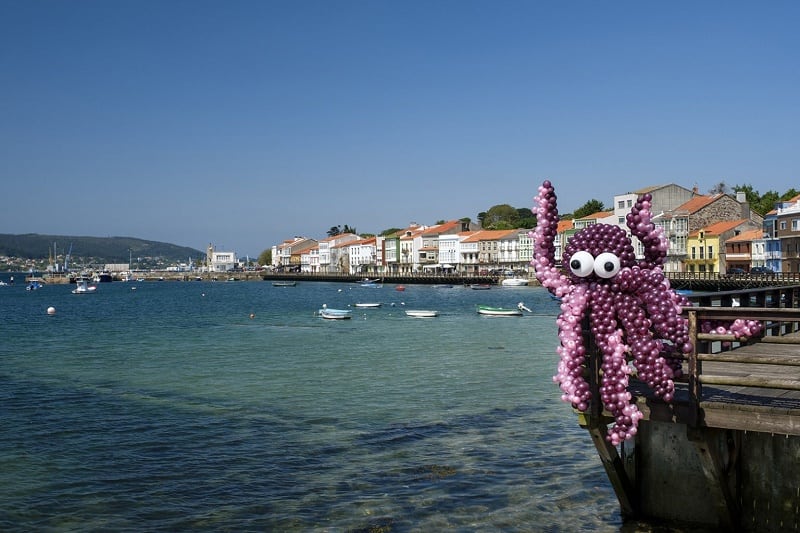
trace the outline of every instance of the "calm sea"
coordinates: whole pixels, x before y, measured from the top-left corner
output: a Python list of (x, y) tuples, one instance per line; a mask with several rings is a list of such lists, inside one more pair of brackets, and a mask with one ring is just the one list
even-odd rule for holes
[[(268, 282), (153, 282), (100, 284), (96, 294), (73, 295), (66, 284), (26, 292), (21, 274), (15, 286), (0, 287), (0, 530), (5, 531), (550, 531), (619, 531), (623, 526), (618, 504), (587, 432), (582, 430), (554, 384), (557, 305), (542, 288), (493, 288), (487, 291), (429, 286), (367, 288), (354, 284), (300, 282), (296, 287), (274, 287)], [(323, 303), (339, 309), (359, 302), (382, 303), (378, 309), (355, 309), (352, 321), (327, 321), (314, 315)], [(534, 312), (521, 318), (483, 317), (474, 312), (477, 304), (512, 307), (522, 301)], [(432, 319), (408, 318), (402, 311), (408, 308), (437, 309), (442, 315)]]

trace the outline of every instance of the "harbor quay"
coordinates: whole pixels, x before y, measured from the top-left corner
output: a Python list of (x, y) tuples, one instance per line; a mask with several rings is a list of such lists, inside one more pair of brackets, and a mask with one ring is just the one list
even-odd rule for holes
[[(253, 271), (200, 272), (150, 271), (133, 272), (130, 281), (146, 282), (175, 281), (189, 282), (196, 281), (230, 282), (237, 281), (293, 281), (357, 283), (367, 279), (389, 284), (445, 284), (460, 285), (483, 284), (498, 284), (504, 277), (495, 275), (424, 274), (383, 275), (377, 274), (360, 275), (337, 273), (275, 273), (255, 270)], [(75, 281), (70, 276), (61, 274), (47, 274), (35, 278), (49, 284), (67, 284)], [(530, 285), (538, 285), (538, 282), (532, 275), (529, 279)], [(31, 276), (19, 275), (20, 282), (24, 276), (26, 281), (32, 280)], [(112, 275), (112, 280), (116, 282), (122, 281), (121, 277)]]
[[(189, 282), (194, 281), (228, 282), (233, 281), (319, 281), (349, 283), (357, 283), (366, 279), (389, 284), (421, 284), (434, 285), (438, 284), (461, 285), (496, 285), (501, 283), (505, 276), (496, 274), (480, 275), (476, 274), (442, 273), (383, 274), (375, 272), (355, 274), (332, 272), (297, 272), (275, 272), (263, 269), (220, 272), (194, 272), (165, 270), (132, 271), (128, 281), (144, 282), (175, 281)], [(699, 293), (744, 290), (763, 288), (800, 285), (800, 272), (790, 273), (775, 273), (770, 276), (739, 275), (733, 276), (715, 273), (666, 272), (665, 275), (673, 289)], [(74, 276), (62, 273), (48, 273), (42, 274), (14, 273), (18, 281), (28, 281), (35, 279), (46, 284), (59, 284), (74, 283)], [(531, 272), (526, 277), (529, 286), (536, 287), (541, 285)], [(106, 281), (124, 281), (120, 273), (114, 273)]]

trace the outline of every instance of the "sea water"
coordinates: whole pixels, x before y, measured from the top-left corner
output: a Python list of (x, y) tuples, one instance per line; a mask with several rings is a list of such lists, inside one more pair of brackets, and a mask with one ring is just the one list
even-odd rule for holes
[[(590, 438), (552, 382), (556, 360), (558, 306), (541, 287), (474, 289), (409, 284), (402, 293), (392, 285), (369, 287), (345, 283), (300, 282), (294, 287), (274, 287), (268, 282), (119, 282), (99, 284), (95, 294), (74, 295), (69, 285), (52, 285), (30, 292), (20, 282), (0, 289), (0, 531), (19, 531), (618, 531), (623, 525), (618, 504)], [(514, 308), (521, 301), (533, 311), (522, 317), (487, 317), (476, 313), (477, 304)], [(324, 320), (316, 314), (321, 306), (353, 309), (352, 320)], [(404, 309), (434, 309), (438, 318), (410, 318)], [(379, 308), (355, 308), (354, 303), (381, 303)]]

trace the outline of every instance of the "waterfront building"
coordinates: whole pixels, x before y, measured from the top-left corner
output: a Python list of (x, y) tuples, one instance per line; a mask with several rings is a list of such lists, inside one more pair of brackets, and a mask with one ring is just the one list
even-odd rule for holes
[(800, 194), (790, 201), (782, 203), (776, 210), (775, 217), (775, 236), (779, 241), (781, 256), (780, 272), (800, 272)]
[(750, 221), (746, 219), (739, 219), (731, 221), (724, 221), (715, 223), (690, 233), (687, 239), (688, 256), (685, 261), (688, 272), (695, 273), (721, 273), (726, 271), (725, 258), (725, 242), (730, 238), (740, 234), (744, 231), (751, 229), (755, 229)]
[(749, 209), (744, 193), (739, 193), (735, 199), (730, 195), (726, 194), (706, 195), (696, 195), (688, 201), (671, 210), (662, 212), (653, 217), (653, 223), (662, 228), (669, 245), (664, 265), (665, 272), (682, 272), (687, 265), (688, 245), (688, 238), (689, 234), (719, 222), (746, 219), (755, 227), (761, 227), (764, 218)]
[(278, 270), (300, 271), (302, 267), (302, 255), (306, 250), (319, 245), (316, 240), (298, 236), (287, 240), (276, 246), (274, 246), (272, 251), (273, 267)]
[(339, 272), (338, 267), (338, 250), (336, 258), (332, 257), (332, 248), (337, 246), (358, 240), (361, 237), (352, 233), (342, 233), (337, 235), (327, 237), (318, 241), (319, 253), (319, 271), (324, 273), (333, 272)]
[(746, 272), (750, 271), (752, 267), (765, 265), (765, 242), (762, 229), (758, 228), (744, 231), (726, 240), (724, 244), (724, 260), (725, 268), (719, 273), (728, 273), (735, 268), (739, 268)]
[(348, 274), (369, 273), (379, 273), (379, 264), (380, 264), (378, 252), (377, 237), (368, 237), (370, 238), (355, 240), (346, 244), (346, 252), (348, 259)]
[(310, 248), (301, 254), (301, 272), (308, 273), (314, 273), (319, 272), (319, 244), (311, 248)]
[(480, 230), (473, 232), (466, 232), (461, 234), (460, 247), (461, 262), (463, 266), (463, 271), (469, 273), (486, 273), (491, 270), (502, 269), (518, 269), (522, 266), (519, 257), (519, 233), (526, 230), (512, 229), (508, 230)]
[(410, 274), (415, 272), (417, 267), (420, 263), (419, 257), (422, 246), (422, 235), (427, 227), (423, 226), (419, 226), (415, 229), (408, 228), (403, 235), (399, 237), (400, 255), (399, 271), (404, 274)]
[[(423, 230), (420, 235), (419, 250), (415, 255), (418, 259), (418, 263), (414, 265), (414, 271), (422, 270), (426, 272), (442, 270), (442, 262), (439, 255), (441, 242), (443, 235), (450, 246), (454, 244), (452, 240), (463, 227), (462, 222), (456, 220), (453, 220), (434, 225)], [(449, 250), (448, 255), (452, 256), (455, 250)], [(456, 266), (451, 263), (446, 263), (452, 267)]]
[(401, 270), (401, 266), (405, 263), (404, 259), (408, 251), (407, 247), (401, 246), (401, 239), (424, 227), (412, 221), (407, 228), (395, 232), (389, 235), (384, 236), (382, 244), (383, 250), (383, 260), (385, 271), (390, 274), (398, 274)]
[(226, 272), (234, 270), (237, 266), (238, 261), (235, 252), (217, 252), (213, 244), (209, 244), (207, 251), (207, 255), (206, 259), (209, 272)]

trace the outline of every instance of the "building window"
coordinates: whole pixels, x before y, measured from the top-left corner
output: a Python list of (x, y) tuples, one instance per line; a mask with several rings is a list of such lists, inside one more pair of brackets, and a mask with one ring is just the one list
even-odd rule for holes
[(787, 221), (780, 221), (780, 229), (782, 230), (786, 230), (787, 227), (786, 222)]
[(793, 218), (791, 228), (792, 226), (792, 231), (796, 231), (800, 230), (800, 219), (794, 219)]
[(618, 200), (618, 208), (620, 209), (624, 209), (625, 205), (625, 204), (624, 200), (620, 200), (619, 202)]
[(632, 207), (632, 200), (628, 199), (630, 200), (627, 200), (627, 206), (628, 208)]

